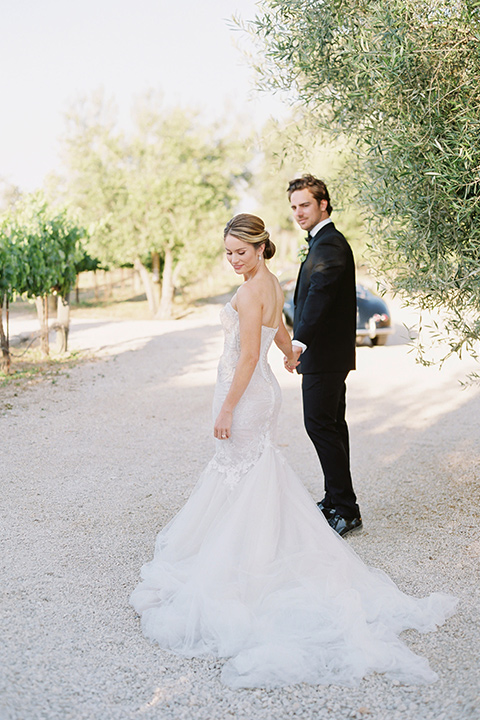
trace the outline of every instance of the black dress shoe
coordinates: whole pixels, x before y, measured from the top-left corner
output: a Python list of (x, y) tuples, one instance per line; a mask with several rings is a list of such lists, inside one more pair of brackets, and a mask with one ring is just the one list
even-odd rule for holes
[(361, 517), (350, 519), (344, 518), (338, 514), (334, 514), (331, 518), (327, 518), (330, 525), (340, 536), (343, 536), (350, 532), (354, 530), (360, 529), (363, 525)]
[(317, 506), (319, 509), (323, 514), (327, 520), (328, 520), (333, 517), (336, 513), (335, 509), (330, 507), (326, 507), (323, 500), (319, 502), (318, 501)]

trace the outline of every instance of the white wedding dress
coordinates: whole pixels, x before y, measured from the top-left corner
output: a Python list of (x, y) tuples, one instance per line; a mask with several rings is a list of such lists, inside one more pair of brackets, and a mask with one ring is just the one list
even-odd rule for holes
[[(131, 602), (140, 615), (144, 634), (164, 648), (187, 657), (206, 655), (228, 658), (222, 669), (222, 681), (233, 687), (269, 687), (304, 682), (315, 684), (355, 684), (369, 672), (380, 672), (405, 683), (430, 683), (437, 678), (426, 659), (415, 655), (397, 636), (406, 627), (429, 632), (454, 612), (456, 598), (438, 593), (419, 599), (404, 595), (383, 572), (366, 566), (344, 541), (329, 526), (318, 507), (273, 442), (281, 398), (279, 386), (267, 362), (267, 353), (277, 329), (262, 327), (261, 356), (250, 383), (234, 412), (231, 439), (216, 442), (216, 454), (206, 467), (186, 504), (157, 536), (154, 559), (142, 568), (142, 581), (131, 595)], [(219, 363), (212, 415), (216, 418), (233, 377), (240, 350), (238, 315), (230, 303), (222, 309), (221, 318), (225, 333), (225, 348)]]

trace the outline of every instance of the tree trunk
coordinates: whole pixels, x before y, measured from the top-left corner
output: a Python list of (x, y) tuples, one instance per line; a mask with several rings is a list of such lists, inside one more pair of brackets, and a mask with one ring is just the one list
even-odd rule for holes
[(43, 296), (37, 296), (35, 299), (36, 308), (40, 326), (41, 336), (40, 334), (41, 342), (41, 352), (45, 357), (49, 357), (49, 342), (48, 319), (48, 306), (47, 295)]
[(136, 258), (134, 262), (134, 267), (138, 272), (143, 282), (144, 287), (147, 297), (149, 308), (153, 318), (155, 317), (157, 309), (157, 302), (152, 282), (149, 274), (147, 269), (140, 260), (139, 258)]
[[(1, 368), (5, 374), (9, 374), (11, 359), (9, 348), (9, 325), (8, 321), (9, 303), (8, 299), (5, 295), (5, 298), (0, 297), (0, 342), (2, 354)], [(3, 324), (3, 310), (4, 304), (6, 309), (6, 326), (7, 330), (5, 334)]]
[(57, 352), (67, 352), (68, 348), (69, 322), (70, 309), (69, 294), (64, 297), (59, 296), (57, 306), (57, 319), (56, 330), (57, 334), (56, 338), (57, 344)]
[(151, 252), (152, 266), (152, 271), (153, 281), (156, 285), (160, 283), (160, 257), (158, 252)]
[(171, 319), (172, 313), (172, 305), (174, 288), (173, 279), (173, 255), (172, 250), (168, 247), (165, 248), (165, 259), (162, 277), (162, 284), (160, 306), (155, 319)]
[(57, 310), (58, 297), (57, 294), (52, 294), (47, 295), (48, 310), (48, 314), (51, 318), (52, 317), (56, 314)]
[(141, 280), (140, 275), (138, 269), (134, 267), (132, 270), (132, 289), (133, 293), (135, 296), (141, 293)]

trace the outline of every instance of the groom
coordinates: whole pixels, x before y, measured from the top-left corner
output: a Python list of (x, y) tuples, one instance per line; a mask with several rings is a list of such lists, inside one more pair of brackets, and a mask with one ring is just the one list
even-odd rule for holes
[[(295, 219), (302, 229), (308, 231), (309, 252), (300, 266), (294, 297), (294, 343), (298, 348), (298, 371), (302, 376), (302, 389), (305, 427), (318, 455), (324, 475), (325, 496), (317, 505), (333, 529), (342, 536), (363, 526), (350, 472), (348, 427), (345, 418), (345, 381), (349, 371), (355, 368), (356, 311), (355, 265), (351, 249), (345, 238), (335, 227), (329, 216), (332, 210), (328, 191), (325, 183), (309, 174), (290, 182), (287, 192)], [(294, 369), (285, 362), (288, 371)]]

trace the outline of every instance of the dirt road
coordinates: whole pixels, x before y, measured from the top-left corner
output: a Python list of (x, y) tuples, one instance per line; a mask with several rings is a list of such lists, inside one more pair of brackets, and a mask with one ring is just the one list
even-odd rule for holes
[[(95, 361), (80, 365), (51, 380), (17, 391), (15, 387), (0, 390), (0, 448), (2, 552), (0, 678), (0, 720), (129, 720), (134, 718), (216, 720), (235, 718), (254, 720), (369, 718), (376, 720), (463, 720), (480, 718), (478, 669), (480, 640), (479, 519), (480, 390), (461, 390), (458, 381), (472, 368), (470, 362), (454, 360), (441, 371), (416, 365), (399, 330), (387, 347), (358, 349), (358, 370), (349, 377), (349, 417), (354, 478), (366, 529), (347, 540), (366, 562), (386, 570), (405, 592), (421, 595), (440, 589), (460, 597), (460, 612), (436, 633), (420, 636), (413, 632), (404, 634), (412, 649), (427, 656), (441, 679), (431, 687), (404, 687), (374, 675), (355, 688), (297, 686), (273, 691), (232, 691), (219, 684), (220, 662), (206, 659), (186, 660), (169, 655), (145, 640), (127, 598), (138, 580), (140, 566), (151, 557), (156, 531), (179, 509), (212, 452), (210, 405), (222, 340), (217, 306), (207, 306), (202, 314), (172, 323), (144, 322), (73, 322), (72, 347), (103, 348)], [(283, 372), (281, 355), (274, 348), (270, 361), (282, 384), (284, 403), (278, 440), (290, 462), (316, 498), (322, 496), (317, 461), (302, 425), (299, 378)]]

